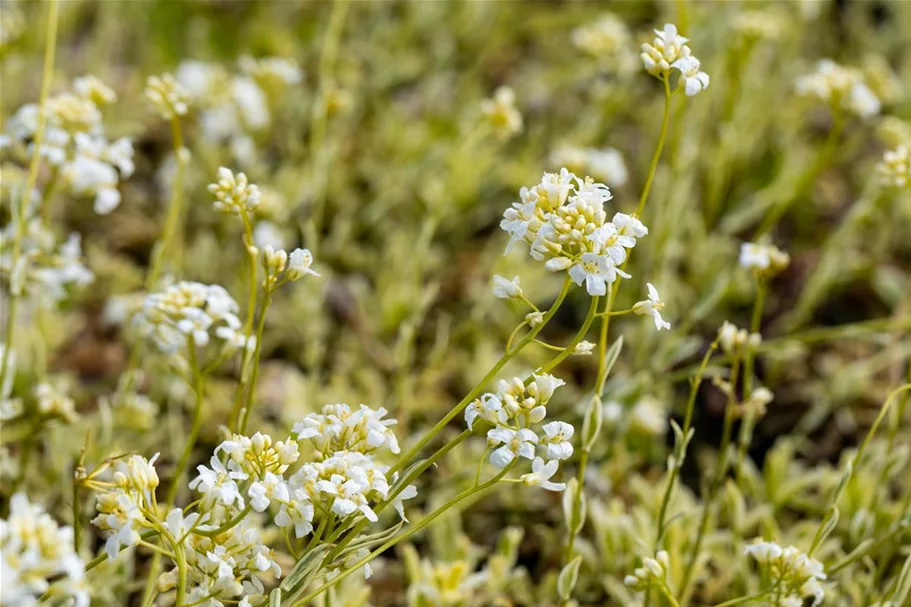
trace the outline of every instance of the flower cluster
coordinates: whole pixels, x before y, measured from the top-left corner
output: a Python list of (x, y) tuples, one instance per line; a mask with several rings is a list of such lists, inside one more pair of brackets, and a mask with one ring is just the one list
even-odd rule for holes
[(677, 70), (679, 74), (678, 87), (683, 88), (687, 96), (692, 96), (704, 90), (709, 86), (710, 78), (705, 72), (701, 71), (700, 61), (695, 57), (687, 44), (689, 39), (679, 35), (676, 26), (672, 24), (665, 24), (663, 30), (654, 30), (656, 35), (653, 41), (642, 45), (640, 56), (647, 72), (652, 75), (664, 79), (668, 78), (672, 70)]
[(557, 148), (550, 155), (549, 160), (553, 166), (564, 167), (573, 172), (584, 173), (611, 185), (615, 187), (622, 187), (628, 180), (628, 171), (621, 152), (613, 148), (585, 148), (565, 145)]
[[(42, 304), (52, 306), (65, 298), (68, 289), (73, 286), (83, 286), (94, 282), (94, 275), (82, 262), (81, 235), (72, 232), (62, 244), (36, 213), (36, 204), (27, 207), (24, 217), (9, 222), (0, 233), (0, 271), (10, 279), (10, 291), (16, 295), (29, 294)], [(20, 244), (19, 255), (13, 259), (13, 244), (18, 239)]]
[[(561, 380), (549, 374), (534, 375), (528, 384), (517, 378), (499, 381), (497, 393), (485, 393), (465, 409), (465, 421), (471, 430), (478, 419), (494, 426), (487, 432), (488, 446), (494, 449), (490, 456), (490, 461), (496, 468), (504, 468), (518, 458), (524, 458), (532, 461), (532, 472), (521, 476), (522, 483), (533, 486), (540, 486), (553, 491), (563, 491), (565, 483), (554, 483), (548, 481), (557, 471), (559, 460), (567, 460), (574, 451), (570, 441), (574, 433), (574, 427), (566, 422), (556, 421), (541, 425), (546, 416), (546, 407), (556, 389), (565, 383)], [(539, 450), (544, 457), (538, 456)]]
[[(210, 607), (222, 607), (236, 603), (236, 597), (242, 597), (239, 606), (264, 605), (267, 601), (263, 583), (258, 576), (269, 571), (276, 578), (280, 577), (281, 570), (274, 558), (273, 551), (263, 544), (260, 530), (246, 519), (224, 532), (213, 536), (193, 533), (197, 530), (204, 532), (212, 531), (209, 527), (200, 524), (200, 515), (195, 513), (185, 516), (179, 508), (175, 508), (167, 516), (165, 526), (172, 537), (183, 546), (187, 565), (187, 603), (200, 604)], [(179, 571), (175, 568), (161, 575), (158, 580), (158, 590), (162, 592), (172, 589), (177, 585)]]
[(744, 549), (745, 554), (752, 556), (756, 561), (768, 567), (773, 583), (780, 585), (782, 598), (781, 605), (789, 606), (802, 606), (804, 597), (813, 596), (813, 607), (820, 604), (824, 598), (824, 591), (821, 584), (827, 578), (822, 563), (810, 557), (794, 546), (782, 547), (778, 543), (762, 541), (758, 538)]
[(662, 550), (657, 552), (654, 558), (650, 557), (643, 558), (641, 567), (635, 569), (632, 575), (627, 575), (624, 579), (624, 583), (634, 590), (640, 591), (644, 591), (654, 586), (666, 586), (669, 567), (669, 556), (666, 551)]
[(733, 324), (725, 320), (718, 332), (718, 342), (725, 353), (732, 354), (744, 348), (756, 349), (761, 343), (762, 339), (760, 333), (751, 333), (744, 329), (739, 329)]
[(751, 270), (761, 275), (771, 275), (780, 273), (787, 268), (790, 262), (790, 258), (788, 254), (774, 246), (769, 244), (765, 244), (745, 242), (741, 246), (739, 258), (739, 263), (741, 267)]
[(306, 275), (320, 276), (311, 267), (314, 260), (311, 252), (307, 249), (297, 248), (289, 254), (282, 249), (276, 250), (268, 243), (263, 250), (263, 260), (267, 272), (265, 287), (271, 290), (286, 280), (294, 282)]
[(899, 188), (904, 188), (911, 187), (911, 145), (905, 143), (899, 145), (894, 149), (885, 151), (881, 160), (877, 165), (876, 169), (880, 177), (881, 183), (887, 187)]
[(842, 66), (828, 59), (818, 61), (816, 72), (798, 78), (795, 87), (798, 94), (845, 110), (863, 118), (868, 118), (878, 114), (881, 106), (879, 99), (864, 81), (863, 71)]
[(191, 60), (181, 62), (176, 71), (176, 81), (185, 92), (188, 100), (199, 109), (199, 119), (203, 137), (210, 142), (219, 143), (228, 142), (235, 157), (239, 162), (249, 164), (254, 160), (255, 146), (251, 135), (263, 131), (272, 124), (274, 111), (272, 107), (290, 86), (300, 83), (303, 77), (300, 68), (289, 59), (274, 57), (256, 59), (249, 56), (244, 56), (239, 59), (240, 74), (230, 75), (221, 65)]
[(144, 94), (152, 109), (165, 120), (172, 120), (177, 117), (186, 115), (188, 110), (187, 99), (187, 93), (171, 74), (166, 73), (159, 76), (150, 76), (147, 80)]
[(505, 140), (521, 132), (523, 128), (523, 118), (515, 104), (515, 93), (511, 87), (503, 86), (496, 90), (493, 97), (482, 101), (481, 110), (499, 138)]
[(309, 439), (316, 451), (318, 457), (325, 459), (333, 453), (341, 451), (356, 451), (368, 455), (384, 447), (394, 454), (398, 454), (400, 450), (396, 437), (390, 427), (397, 422), (392, 419), (384, 419), (387, 413), (385, 408), (374, 410), (362, 403), (355, 411), (345, 403), (324, 405), (321, 413), (312, 413), (294, 425), (292, 432), (300, 440)]
[(73, 529), (69, 526), (61, 527), (37, 504), (31, 504), (25, 493), (17, 493), (10, 498), (8, 519), (0, 519), (0, 604), (13, 606), (24, 605), (37, 605), (40, 597), (44, 596), (44, 600), (70, 596), (77, 607), (88, 607), (89, 597), (83, 583), (84, 565), (74, 549)]
[(122, 547), (132, 546), (139, 542), (141, 530), (152, 527), (151, 520), (157, 507), (155, 493), (159, 480), (154, 464), (158, 457), (156, 453), (149, 461), (137, 454), (105, 462), (95, 470), (85, 479), (84, 484), (99, 493), (96, 502), (97, 515), (91, 522), (101, 530), (112, 532), (105, 543), (105, 551), (110, 558), (114, 558)]
[(215, 209), (221, 213), (241, 215), (243, 213), (252, 213), (260, 203), (261, 194), (258, 186), (249, 182), (246, 175), (242, 172), (235, 175), (231, 170), (221, 166), (218, 170), (218, 180), (208, 186), (208, 191), (215, 196), (216, 200), (214, 204)]
[(244, 348), (248, 339), (240, 330), (241, 323), (236, 315), (239, 308), (235, 300), (220, 285), (207, 285), (196, 282), (182, 281), (167, 288), (163, 291), (149, 294), (145, 297), (140, 312), (133, 317), (133, 325), (141, 336), (152, 341), (162, 352), (169, 354), (178, 351), (190, 338), (197, 347), (209, 344), (212, 332), (223, 347), (233, 350)]
[(545, 173), (540, 183), (530, 188), (523, 187), (520, 191), (520, 200), (505, 211), (500, 227), (510, 235), (507, 252), (515, 242), (524, 241), (530, 245), (532, 258), (546, 262), (545, 267), (551, 271), (567, 271), (571, 279), (578, 285), (584, 284), (590, 295), (605, 295), (609, 284), (613, 283), (619, 276), (630, 277), (618, 267), (625, 261), (629, 250), (635, 246), (637, 240), (647, 234), (648, 230), (635, 215), (616, 213), (609, 222), (603, 204), (613, 198), (607, 186), (588, 177), (583, 180), (564, 168), (560, 173)]
[[(116, 100), (116, 94), (94, 76), (84, 76), (74, 80), (71, 92), (64, 92), (47, 99), (45, 130), (40, 148), (36, 151), (53, 166), (62, 184), (72, 196), (83, 198), (94, 198), (95, 213), (104, 214), (112, 212), (120, 203), (119, 182), (131, 176), (134, 170), (132, 142), (127, 137), (109, 141), (105, 134), (101, 109)], [(33, 103), (21, 107), (8, 122), (6, 132), (0, 139), (0, 148), (12, 148), (29, 156), (35, 153), (35, 140), (38, 126), (39, 106)]]
[(612, 14), (605, 14), (595, 22), (575, 29), (572, 33), (572, 41), (575, 46), (597, 60), (602, 66), (622, 72), (630, 71), (635, 63), (635, 56), (630, 49), (631, 36), (628, 27), (620, 18)]

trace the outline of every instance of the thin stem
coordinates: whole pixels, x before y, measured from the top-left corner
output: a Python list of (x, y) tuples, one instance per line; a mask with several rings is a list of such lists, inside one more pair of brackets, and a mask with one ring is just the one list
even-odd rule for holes
[[(25, 217), (32, 192), (37, 182), (41, 156), (40, 152), (44, 139), (47, 116), (47, 103), (54, 65), (59, 4), (57, 0), (50, 0), (48, 7), (48, 19), (46, 25), (46, 33), (41, 88), (39, 96), (39, 107), (33, 144), (33, 155), (31, 159), (25, 189), (20, 194), (19, 204), (15, 214), (14, 220), (18, 219), (18, 226), (14, 233), (10, 254), (12, 268), (18, 262), (22, 252), (22, 239), (25, 228)], [(9, 291), (6, 324), (4, 331), (6, 344), (0, 362), (0, 386), (5, 385), (13, 343), (13, 333), (16, 326), (17, 301), (21, 293), (17, 293), (12, 287)]]
[(333, 587), (349, 575), (356, 571), (391, 547), (410, 537), (428, 526), (448, 510), (465, 500), (490, 488), (503, 478), (515, 464), (510, 464), (490, 479), (479, 485), (465, 490), (430, 514), (405, 532), (389, 540), (353, 565), (347, 568), (332, 579), (292, 604), (292, 607), (301, 607), (327, 590)]
[[(740, 479), (742, 474), (742, 467), (746, 457), (746, 450), (752, 439), (753, 428), (758, 414), (753, 407), (749, 407), (741, 426), (738, 441), (737, 454), (734, 471), (736, 479)], [(765, 282), (760, 276), (757, 280), (757, 295), (755, 300), (751, 319), (750, 332), (757, 333), (760, 327), (763, 307), (767, 291)], [(745, 365), (745, 371), (743, 379), (743, 394), (745, 399), (749, 399), (752, 394), (752, 383), (754, 372), (754, 365), (755, 353), (754, 348), (749, 347), (744, 355)]]
[[(654, 548), (657, 553), (666, 528), (666, 516), (674, 486), (686, 453), (685, 444), (679, 452), (674, 454), (674, 464), (669, 472), (669, 476), (662, 499), (657, 520), (658, 526)], [(707, 365), (718, 345), (717, 340), (710, 345), (701, 362), (695, 377), (691, 381), (691, 388), (686, 405), (682, 433), (685, 442), (691, 429), (696, 397), (700, 388)]]
[(844, 111), (839, 103), (834, 109), (833, 124), (824, 143), (820, 148), (810, 168), (801, 176), (796, 189), (792, 195), (779, 202), (772, 208), (759, 228), (755, 237), (757, 239), (771, 231), (792, 205), (806, 190), (813, 182), (834, 152), (836, 143), (845, 126)]
[(255, 315), (257, 292), (257, 258), (258, 252), (253, 242), (253, 223), (244, 209), (241, 209), (241, 217), (244, 227), (244, 235), (243, 240), (248, 259), (248, 294), (247, 311), (243, 331), (247, 341), (241, 355), (241, 364), (238, 382), (235, 392), (235, 400), (230, 421), (230, 427), (234, 430), (238, 430), (242, 420), (243, 413), (242, 409), (248, 380), (248, 370), (253, 354), (246, 345), (253, 334), (253, 326)]
[(316, 98), (313, 103), (311, 118), (310, 156), (313, 162), (313, 198), (312, 230), (310, 246), (316, 256), (319, 246), (325, 209), (326, 189), (326, 175), (329, 157), (325, 145), (328, 117), (327, 94), (334, 85), (333, 73), (337, 57), (343, 28), (348, 9), (349, 0), (334, 0), (322, 47), (319, 65), (319, 83)]
[(563, 287), (554, 304), (545, 315), (541, 323), (520, 340), (513, 350), (507, 351), (474, 389), (414, 445), (407, 452), (402, 455), (391, 469), (390, 473), (400, 471), (453, 419), (457, 416), (482, 392), (484, 388), (515, 355), (531, 342), (555, 314), (565, 298), (571, 285), (571, 281), (568, 276), (564, 281)]
[(665, 143), (667, 135), (670, 116), (671, 97), (672, 95), (669, 83), (668, 76), (661, 77), (664, 87), (665, 95), (664, 106), (661, 129), (657, 145), (652, 157), (648, 174), (640, 198), (636, 211), (636, 215), (641, 215), (647, 201), (657, 168)]
[(179, 227), (182, 214), (183, 198), (183, 185), (188, 157), (188, 153), (183, 146), (183, 135), (179, 117), (175, 115), (171, 120), (172, 141), (177, 167), (171, 199), (168, 207), (163, 234), (154, 251), (150, 269), (146, 279), (146, 288), (151, 290), (161, 276), (166, 252), (169, 252), (174, 243), (175, 236)]
[(234, 517), (217, 528), (210, 530), (203, 530), (193, 529), (192, 534), (208, 537), (215, 537), (230, 530), (242, 521), (244, 517), (252, 511), (252, 504), (246, 504), (248, 505)]
[(719, 460), (705, 500), (695, 542), (685, 569), (681, 585), (683, 590), (684, 604), (688, 603), (688, 588), (692, 578), (705, 535), (708, 529), (710, 512), (727, 470), (728, 449), (731, 438), (736, 401), (736, 389), (740, 366), (740, 359), (736, 357), (731, 368), (730, 391), (726, 407), (722, 436), (719, 448)]
[(193, 388), (195, 395), (194, 414), (191, 429), (173, 476), (166, 498), (166, 511), (170, 510), (173, 506), (181, 485), (181, 478), (189, 463), (198, 436), (202, 421), (202, 406), (204, 394), (204, 379), (198, 364), (195, 345), (192, 341), (192, 337), (188, 337), (188, 349), (191, 368), (193, 375)]
[(268, 309), (272, 301), (273, 293), (272, 289), (266, 289), (259, 320), (256, 331), (256, 337), (255, 350), (253, 355), (251, 376), (247, 392), (246, 402), (243, 411), (243, 417), (239, 427), (239, 433), (244, 434), (246, 429), (253, 403), (259, 371), (263, 337), (266, 317)]

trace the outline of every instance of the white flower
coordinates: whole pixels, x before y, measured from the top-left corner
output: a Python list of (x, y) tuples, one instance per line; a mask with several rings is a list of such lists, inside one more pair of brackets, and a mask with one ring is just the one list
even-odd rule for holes
[(569, 271), (569, 276), (576, 284), (581, 286), (584, 281), (587, 292), (593, 296), (602, 296), (606, 294), (608, 285), (616, 281), (618, 275), (628, 279), (630, 275), (617, 268), (610, 256), (593, 253), (583, 253), (580, 262), (572, 266)]
[(522, 116), (515, 104), (515, 93), (510, 87), (502, 86), (496, 90), (493, 97), (482, 101), (481, 106), (482, 111), (500, 139), (507, 139), (521, 132), (523, 127), (523, 121)]
[(532, 463), (532, 472), (524, 474), (520, 478), (523, 483), (529, 486), (540, 486), (546, 490), (555, 491), (562, 491), (566, 488), (566, 483), (558, 483), (550, 482), (549, 479), (557, 472), (558, 464), (557, 460), (552, 460), (546, 463), (539, 457), (535, 457)]
[(215, 196), (216, 201), (213, 205), (217, 211), (236, 214), (240, 215), (242, 211), (250, 213), (260, 204), (261, 194), (257, 185), (249, 182), (245, 174), (241, 172), (235, 175), (231, 170), (221, 166), (218, 170), (218, 180), (208, 186), (208, 190)]
[(73, 529), (69, 527), (61, 527), (37, 504), (31, 504), (25, 493), (16, 493), (9, 499), (9, 518), (0, 519), (0, 601), (3, 605), (16, 606), (28, 606), (37, 605), (43, 595), (72, 598), (72, 603), (65, 599), (66, 604), (74, 604), (78, 607), (89, 607), (89, 597), (84, 584), (84, 564), (74, 550)]
[(822, 102), (842, 107), (862, 118), (867, 118), (879, 113), (881, 105), (879, 100), (865, 83), (863, 73), (858, 70), (842, 66), (828, 59), (818, 61), (816, 73), (798, 77), (795, 88), (797, 93), (802, 96), (814, 98)]
[(167, 73), (160, 76), (151, 76), (147, 79), (146, 88), (144, 92), (146, 98), (157, 113), (166, 120), (170, 120), (177, 116), (183, 116), (188, 112), (187, 101), (187, 92), (177, 82), (172, 75)]
[(234, 505), (241, 510), (244, 506), (244, 499), (240, 492), (236, 481), (244, 479), (247, 475), (238, 471), (229, 471), (216, 455), (210, 459), (210, 468), (200, 464), (197, 468), (199, 474), (189, 484), (189, 488), (203, 493), (203, 504), (210, 505), (219, 504), (228, 507)]
[(651, 44), (643, 44), (641, 48), (642, 52), (640, 56), (647, 72), (652, 75), (657, 76), (666, 75), (670, 72), (671, 66), (674, 62), (681, 58), (690, 56), (691, 52), (687, 45), (688, 39), (678, 34), (676, 26), (672, 24), (665, 24), (663, 30), (655, 30), (656, 37)]
[(672, 67), (680, 70), (680, 78), (678, 82), (678, 86), (684, 86), (686, 96), (693, 96), (704, 90), (709, 86), (710, 78), (706, 73), (700, 70), (700, 63), (698, 59), (692, 56), (683, 57), (673, 62)]
[(283, 502), (287, 502), (289, 498), (288, 488), (282, 477), (270, 472), (266, 472), (262, 480), (253, 482), (248, 489), (248, 495), (252, 508), (257, 512), (262, 512), (266, 510), (273, 499)]
[(544, 314), (540, 311), (536, 311), (530, 313), (526, 315), (525, 320), (531, 328), (533, 328), (539, 325), (543, 322), (544, 318)]
[(593, 342), (585, 341), (581, 341), (573, 348), (572, 355), (577, 356), (586, 356), (591, 355), (594, 349), (595, 345)]
[(491, 464), (498, 468), (504, 468), (517, 457), (523, 457), (530, 460), (534, 459), (535, 453), (535, 445), (538, 441), (538, 437), (531, 430), (524, 428), (517, 431), (503, 427), (498, 427), (488, 431), (488, 445), (495, 446), (502, 443), (503, 446), (495, 450), (490, 457)]
[(876, 169), (880, 177), (881, 183), (887, 187), (900, 188), (911, 187), (911, 145), (902, 144), (891, 150), (884, 152), (882, 159), (877, 165)]
[(313, 257), (311, 252), (307, 249), (303, 249), (297, 248), (290, 254), (286, 274), (289, 280), (295, 281), (306, 275), (321, 276), (311, 268), (313, 261)]
[(519, 298), (524, 294), (519, 283), (519, 277), (517, 276), (510, 280), (498, 275), (494, 275), (493, 280), (493, 292), (494, 296), (501, 299)]
[(628, 586), (635, 590), (645, 590), (655, 583), (667, 584), (667, 573), (669, 569), (669, 556), (666, 551), (662, 550), (656, 553), (655, 558), (648, 557), (644, 557), (642, 562), (643, 566), (635, 569), (633, 575), (629, 575), (624, 578), (624, 583)]
[(495, 394), (489, 393), (485, 393), (478, 399), (469, 404), (465, 411), (465, 417), (466, 423), (469, 429), (473, 429), (473, 424), (476, 419), (480, 418), (490, 424), (496, 426), (501, 424), (505, 424), (508, 420), (508, 416), (500, 398)]
[(276, 525), (282, 528), (293, 526), (295, 533), (295, 537), (299, 538), (303, 537), (311, 532), (313, 528), (312, 523), (315, 510), (307, 492), (301, 488), (295, 488), (287, 499), (287, 503), (283, 503), (274, 520)]
[(192, 513), (185, 516), (181, 508), (173, 508), (166, 517), (165, 525), (174, 539), (179, 542), (183, 542), (192, 529), (196, 527), (201, 515), (197, 512)]
[(409, 484), (392, 500), (392, 505), (399, 515), (402, 521), (409, 522), (404, 512), (404, 506), (402, 502), (407, 499), (412, 499), (418, 495), (417, 486)]
[(663, 320), (659, 311), (665, 306), (664, 302), (660, 300), (660, 297), (656, 289), (651, 283), (647, 283), (648, 299), (641, 301), (635, 303), (632, 308), (633, 312), (638, 315), (648, 315), (653, 317), (657, 330), (666, 329), (670, 329), (670, 323)]
[(574, 433), (574, 427), (567, 423), (560, 421), (554, 421), (544, 425), (542, 429), (546, 435), (541, 441), (542, 446), (546, 446), (546, 458), (553, 460), (564, 460), (570, 458), (573, 452), (573, 447), (570, 441)]
[(778, 248), (771, 245), (745, 242), (741, 246), (739, 260), (739, 264), (746, 269), (751, 269), (758, 272), (770, 271), (779, 272), (787, 267), (790, 261), (789, 256)]

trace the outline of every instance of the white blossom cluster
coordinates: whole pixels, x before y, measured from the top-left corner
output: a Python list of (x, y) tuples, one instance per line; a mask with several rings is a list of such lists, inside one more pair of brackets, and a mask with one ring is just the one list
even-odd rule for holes
[(621, 152), (613, 148), (594, 148), (565, 145), (557, 148), (550, 154), (549, 161), (554, 166), (564, 167), (573, 172), (587, 174), (614, 187), (622, 187), (628, 180), (628, 171)]
[(761, 274), (778, 273), (786, 269), (790, 262), (790, 258), (788, 254), (776, 247), (769, 244), (745, 242), (741, 246), (739, 258), (739, 265), (744, 268), (748, 269)]
[[(170, 534), (182, 544), (187, 564), (187, 603), (202, 605), (206, 607), (224, 607), (237, 604), (242, 607), (265, 604), (267, 600), (263, 583), (258, 576), (269, 572), (276, 578), (280, 577), (281, 571), (272, 550), (262, 543), (262, 531), (246, 518), (223, 533), (212, 536), (192, 533), (196, 530), (207, 531), (212, 527), (200, 524), (200, 513), (193, 513), (185, 516), (181, 509), (175, 508), (167, 516), (165, 524)], [(177, 567), (161, 575), (158, 580), (158, 589), (162, 592), (172, 589), (177, 585), (178, 573)]]
[[(271, 510), (275, 524), (301, 538), (311, 533), (315, 524), (331, 516), (337, 523), (346, 525), (361, 516), (372, 522), (378, 519), (372, 507), (386, 499), (396, 478), (387, 479), (388, 466), (375, 461), (374, 456), (382, 448), (394, 453), (400, 452), (397, 440), (389, 427), (395, 421), (385, 419), (386, 409), (374, 410), (364, 405), (353, 411), (347, 404), (332, 404), (324, 407), (321, 413), (310, 414), (295, 425), (288, 440), (273, 443), (268, 435), (258, 433), (251, 437), (236, 435), (218, 446), (208, 466), (198, 466), (198, 475), (189, 485), (202, 494), (200, 507), (222, 519), (229, 519), (247, 507), (257, 512)], [(315, 461), (304, 463), (286, 479), (285, 474), (299, 459), (299, 441), (309, 440), (314, 448)], [(402, 500), (416, 496), (416, 488), (409, 485), (398, 494), (392, 504), (405, 521)]]
[[(116, 94), (94, 76), (84, 76), (74, 80), (71, 92), (63, 92), (48, 99), (45, 128), (41, 145), (38, 153), (50, 163), (60, 177), (60, 184), (66, 187), (71, 195), (82, 198), (94, 198), (94, 209), (97, 214), (109, 214), (120, 204), (121, 196), (118, 187), (119, 183), (130, 176), (134, 170), (132, 142), (128, 137), (110, 141), (105, 134), (101, 108), (116, 100)], [(33, 103), (21, 107), (8, 121), (6, 131), (0, 139), (0, 149), (13, 149), (31, 157), (35, 152), (34, 140), (37, 133), (39, 106)]]
[(147, 79), (144, 94), (153, 111), (166, 120), (172, 120), (176, 117), (187, 115), (188, 110), (187, 93), (170, 73), (166, 73), (159, 76), (152, 75)]
[(175, 79), (194, 108), (199, 109), (199, 121), (204, 139), (214, 143), (228, 143), (236, 159), (241, 163), (250, 164), (255, 158), (255, 146), (252, 136), (267, 129), (273, 122), (273, 107), (289, 87), (301, 83), (303, 76), (301, 70), (293, 61), (280, 57), (254, 58), (245, 55), (239, 59), (240, 74), (231, 75), (219, 64), (190, 60), (182, 62), (177, 68)]
[(683, 89), (687, 96), (693, 96), (704, 90), (709, 86), (710, 78), (701, 68), (700, 61), (695, 57), (687, 44), (690, 39), (680, 36), (675, 25), (669, 23), (664, 26), (663, 30), (654, 30), (656, 36), (651, 43), (643, 43), (640, 56), (647, 72), (652, 75), (664, 79), (670, 75), (672, 70), (677, 70), (679, 74), (678, 87)]
[(762, 339), (760, 333), (751, 333), (745, 329), (740, 329), (735, 325), (727, 321), (724, 321), (718, 332), (718, 342), (725, 353), (732, 354), (743, 348), (747, 348), (756, 349), (761, 343)]
[(486, 99), (481, 102), (481, 111), (493, 128), (496, 136), (502, 140), (508, 139), (520, 133), (523, 128), (523, 119), (522, 115), (516, 106), (516, 98), (514, 90), (507, 86), (501, 86), (494, 93), (492, 98)]
[(261, 195), (259, 188), (256, 184), (250, 183), (246, 175), (242, 172), (235, 174), (229, 169), (221, 166), (218, 170), (218, 178), (216, 182), (209, 184), (208, 189), (216, 198), (214, 205), (215, 209), (222, 213), (240, 215), (244, 212), (252, 214), (260, 203)]
[(86, 484), (100, 493), (96, 500), (97, 516), (91, 521), (95, 526), (110, 533), (105, 545), (105, 550), (108, 556), (113, 559), (122, 547), (132, 546), (139, 542), (141, 532), (152, 527), (151, 518), (157, 507), (155, 493), (159, 480), (154, 464), (159, 454), (155, 454), (149, 461), (140, 455), (133, 455), (107, 462), (95, 472)]
[(859, 70), (842, 66), (828, 59), (818, 61), (816, 72), (799, 77), (796, 82), (795, 88), (798, 95), (815, 99), (852, 113), (861, 118), (868, 118), (876, 115), (880, 112), (881, 104), (876, 95), (865, 82), (863, 72)]
[(473, 429), (479, 419), (493, 426), (487, 433), (488, 446), (494, 449), (490, 456), (490, 463), (498, 468), (504, 468), (519, 457), (532, 461), (532, 472), (521, 476), (522, 482), (530, 486), (539, 486), (552, 491), (563, 491), (566, 483), (556, 483), (549, 480), (557, 471), (560, 461), (568, 459), (574, 453), (571, 441), (574, 431), (573, 426), (559, 420), (541, 425), (546, 416), (546, 407), (556, 389), (564, 384), (563, 380), (546, 373), (535, 375), (527, 385), (519, 378), (499, 381), (497, 392), (484, 394), (465, 409), (465, 420), (469, 429)]
[(545, 267), (551, 271), (567, 271), (571, 279), (578, 285), (584, 284), (590, 295), (606, 295), (608, 284), (612, 284), (619, 276), (626, 278), (631, 277), (618, 266), (626, 260), (628, 252), (649, 231), (636, 216), (617, 212), (609, 222), (603, 204), (613, 198), (607, 186), (588, 177), (583, 180), (564, 168), (560, 173), (545, 173), (540, 183), (530, 188), (524, 187), (520, 190), (520, 200), (505, 211), (500, 227), (511, 236), (506, 251), (517, 241), (523, 241), (530, 245), (531, 257), (545, 262)]
[(635, 65), (635, 54), (630, 50), (631, 42), (631, 34), (625, 22), (615, 15), (607, 13), (594, 22), (577, 28), (572, 32), (571, 39), (575, 46), (595, 59), (604, 67), (623, 73), (631, 71)]
[(780, 604), (787, 607), (804, 606), (804, 597), (813, 597), (812, 606), (815, 607), (823, 601), (825, 594), (821, 583), (827, 579), (822, 563), (808, 556), (794, 546), (782, 547), (778, 543), (763, 541), (758, 538), (744, 549), (745, 553), (769, 568), (773, 583), (780, 585), (782, 600)]
[(84, 564), (75, 551), (73, 530), (70, 526), (62, 527), (38, 504), (32, 504), (25, 493), (17, 493), (10, 498), (8, 519), (0, 519), (0, 604), (12, 607), (27, 607), (39, 604), (39, 598), (46, 595), (45, 599), (68, 597), (76, 607), (88, 607), (89, 597), (83, 583)]
[(642, 559), (642, 567), (636, 568), (632, 575), (627, 575), (624, 579), (624, 583), (632, 589), (639, 591), (644, 591), (656, 585), (661, 586), (666, 586), (669, 567), (669, 556), (666, 551), (662, 550), (657, 552), (654, 558), (650, 557), (646, 557)]
[(241, 323), (237, 317), (238, 305), (222, 286), (188, 281), (182, 281), (168, 287), (164, 291), (148, 294), (144, 299), (141, 310), (133, 318), (133, 325), (141, 336), (153, 342), (156, 347), (166, 354), (173, 354), (186, 344), (189, 337), (196, 346), (207, 346), (213, 334), (221, 346), (230, 350), (243, 349), (248, 339), (240, 329)]
[[(0, 272), (9, 277), (10, 291), (17, 295), (27, 294), (33, 296), (42, 305), (53, 306), (65, 298), (69, 289), (74, 286), (83, 286), (94, 282), (94, 274), (84, 266), (81, 244), (81, 235), (72, 232), (65, 241), (59, 242), (54, 234), (36, 214), (36, 205), (28, 205), (23, 218), (14, 217), (0, 232)], [(14, 259), (13, 245), (17, 238), (20, 243), (19, 255)]]
[(891, 150), (885, 151), (881, 160), (877, 165), (876, 169), (880, 178), (881, 183), (887, 187), (891, 187), (900, 189), (911, 187), (911, 144), (903, 143)]

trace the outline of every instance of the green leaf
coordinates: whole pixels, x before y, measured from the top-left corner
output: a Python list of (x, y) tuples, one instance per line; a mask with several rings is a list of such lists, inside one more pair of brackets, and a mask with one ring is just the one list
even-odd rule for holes
[(560, 599), (567, 602), (571, 597), (574, 589), (578, 580), (579, 571), (582, 560), (582, 556), (577, 556), (565, 566), (562, 569), (558, 577), (557, 586)]

